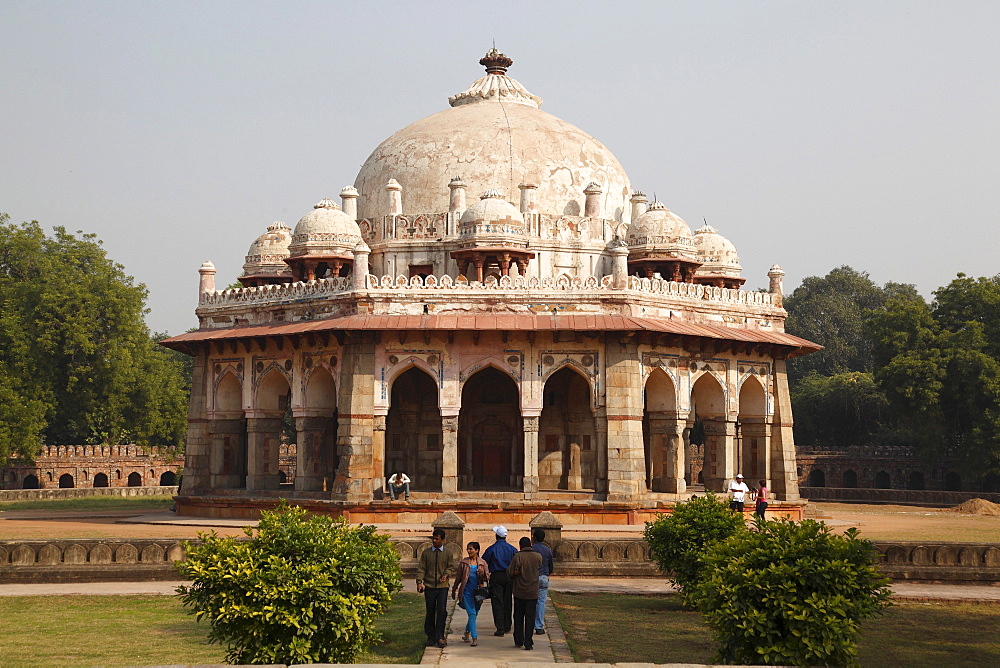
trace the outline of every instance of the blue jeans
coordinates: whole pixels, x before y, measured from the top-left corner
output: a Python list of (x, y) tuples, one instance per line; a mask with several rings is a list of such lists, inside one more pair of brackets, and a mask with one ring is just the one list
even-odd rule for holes
[(410, 496), (410, 490), (409, 483), (405, 483), (401, 485), (396, 485), (390, 484), (389, 486), (390, 496), (392, 500), (396, 499), (397, 494), (404, 493), (406, 498)]
[(539, 575), (539, 595), (537, 601), (534, 628), (537, 630), (544, 630), (544, 615), (549, 585), (549, 575)]

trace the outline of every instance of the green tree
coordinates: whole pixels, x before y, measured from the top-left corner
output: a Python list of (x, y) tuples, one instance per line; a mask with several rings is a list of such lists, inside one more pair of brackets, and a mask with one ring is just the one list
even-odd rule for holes
[(801, 379), (791, 392), (794, 415), (795, 440), (797, 444), (830, 447), (849, 445), (867, 445), (882, 441), (891, 430), (891, 417), (886, 397), (870, 372), (848, 372), (825, 376), (813, 372)]
[(15, 455), (32, 458), (36, 455), (41, 444), (41, 434), (45, 426), (45, 405), (40, 401), (33, 399), (26, 393), (20, 391), (15, 380), (9, 376), (0, 363), (0, 462), (4, 462)]
[(944, 328), (953, 332), (962, 330), (973, 322), (981, 324), (986, 343), (984, 351), (993, 358), (1000, 359), (1000, 275), (989, 277), (971, 278), (960, 272), (953, 281), (934, 292), (933, 314), (936, 321)]
[(661, 571), (673, 573), (671, 581), (677, 588), (682, 601), (689, 605), (695, 605), (691, 593), (705, 573), (700, 558), (711, 545), (746, 529), (741, 515), (729, 509), (722, 500), (712, 493), (676, 504), (669, 515), (658, 515), (656, 519), (645, 524), (644, 536), (650, 547), (650, 555)]
[(809, 277), (784, 300), (784, 306), (789, 314), (785, 325), (788, 332), (823, 345), (824, 349), (815, 353), (788, 361), (789, 376), (792, 386), (811, 372), (826, 376), (853, 371), (871, 372), (873, 368), (871, 344), (865, 328), (865, 312), (881, 310), (890, 297), (922, 302), (913, 285), (888, 282), (881, 288), (864, 273), (847, 266), (832, 269), (825, 277)]
[(186, 394), (182, 368), (154, 344), (144, 323), (146, 288), (126, 274), (123, 267), (109, 259), (94, 234), (70, 234), (62, 227), (48, 237), (37, 222), (12, 225), (7, 215), (0, 213), (0, 363), (9, 379), (8, 390), (17, 392), (21, 402), (40, 402), (44, 407), (44, 425), (32, 418), (25, 423), (34, 425), (30, 437), (24, 432), (23, 444), (12, 449), (27, 452), (40, 438), (52, 443), (120, 443), (133, 440), (142, 444), (180, 445), (184, 430)]
[(876, 552), (870, 542), (859, 538), (855, 528), (842, 535), (833, 534), (823, 522), (781, 520), (758, 523), (756, 531), (740, 532), (709, 547), (702, 561), (706, 573), (693, 594), (698, 608), (719, 644), (718, 660), (724, 663), (809, 666), (826, 665), (856, 665), (859, 621), (873, 617), (890, 604), (888, 581), (876, 569)]
[(186, 560), (177, 564), (180, 575), (194, 583), (177, 588), (184, 604), (211, 624), (210, 642), (228, 645), (228, 662), (246, 664), (353, 663), (359, 653), (380, 639), (373, 624), (403, 585), (398, 554), (386, 536), (377, 533), (374, 526), (352, 526), (343, 519), (309, 515), (301, 508), (284, 506), (273, 512), (263, 512), (256, 535), (250, 527), (245, 529), (250, 539), (221, 538), (214, 533), (201, 535), (201, 545), (189, 545)]

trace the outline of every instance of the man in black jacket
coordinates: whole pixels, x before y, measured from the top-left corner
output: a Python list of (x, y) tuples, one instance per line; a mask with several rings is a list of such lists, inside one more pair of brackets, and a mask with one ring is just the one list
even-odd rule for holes
[(419, 558), (416, 584), (418, 593), (425, 593), (425, 617), (424, 628), (427, 638), (427, 646), (445, 647), (447, 643), (445, 637), (449, 580), (455, 573), (455, 560), (450, 550), (446, 549), (445, 542), (446, 532), (438, 527), (432, 532), (432, 546), (421, 553)]

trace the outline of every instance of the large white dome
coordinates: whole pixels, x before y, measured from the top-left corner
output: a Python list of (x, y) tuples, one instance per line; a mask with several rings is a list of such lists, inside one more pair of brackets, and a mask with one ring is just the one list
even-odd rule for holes
[(390, 213), (384, 185), (392, 178), (401, 183), (403, 212), (409, 214), (449, 211), (449, 181), (458, 174), (467, 186), (469, 196), (495, 188), (517, 201), (519, 183), (536, 183), (535, 198), (538, 213), (557, 215), (584, 215), (584, 188), (593, 181), (602, 186), (602, 217), (628, 221), (631, 189), (627, 174), (613, 154), (605, 146), (584, 131), (538, 108), (541, 101), (504, 73), (511, 60), (494, 50), (479, 62), (487, 66), (487, 74), (450, 99), (452, 107), (411, 124), (382, 142), (363, 164), (354, 185), (360, 191), (359, 218), (378, 217)]

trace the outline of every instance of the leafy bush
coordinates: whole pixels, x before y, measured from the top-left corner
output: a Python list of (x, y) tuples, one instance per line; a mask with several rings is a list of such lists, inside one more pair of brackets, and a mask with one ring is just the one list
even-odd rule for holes
[(646, 523), (644, 536), (650, 546), (651, 556), (662, 572), (673, 572), (671, 582), (678, 588), (682, 601), (693, 607), (694, 601), (690, 597), (693, 588), (703, 576), (704, 568), (699, 559), (709, 546), (746, 529), (741, 515), (729, 509), (725, 502), (713, 493), (677, 504), (670, 515), (659, 515), (656, 520)]
[(309, 516), (304, 509), (284, 506), (272, 512), (263, 512), (256, 535), (250, 527), (245, 530), (250, 539), (223, 538), (213, 533), (201, 534), (202, 544), (188, 545), (186, 560), (177, 564), (181, 575), (194, 583), (177, 589), (184, 604), (211, 624), (209, 641), (228, 645), (227, 660), (232, 663), (255, 664), (353, 663), (358, 654), (380, 639), (374, 627), (375, 618), (383, 612), (403, 583), (398, 554), (386, 537), (378, 534), (373, 526), (354, 527), (341, 518), (335, 520), (327, 516)]
[(873, 617), (890, 604), (888, 582), (875, 568), (876, 554), (870, 541), (859, 539), (855, 528), (842, 535), (832, 534), (825, 524), (811, 520), (797, 522), (782, 520), (757, 523), (757, 531), (740, 532), (710, 547), (703, 558), (704, 576), (691, 595), (720, 645), (718, 660), (728, 663), (811, 666), (820, 665), (856, 665), (858, 621)]

